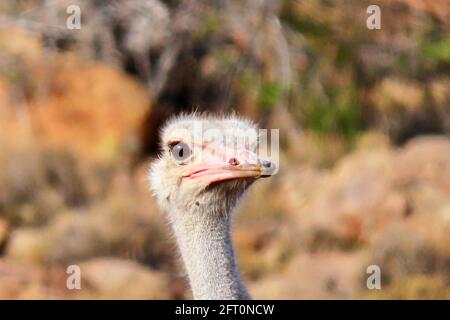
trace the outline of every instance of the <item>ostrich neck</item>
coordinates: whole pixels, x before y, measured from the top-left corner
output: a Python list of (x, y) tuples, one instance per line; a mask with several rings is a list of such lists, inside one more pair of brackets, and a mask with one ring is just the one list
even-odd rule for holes
[(242, 282), (236, 260), (231, 238), (231, 220), (229, 212), (219, 213), (210, 213), (197, 210), (194, 212), (190, 212), (179, 214), (173, 226), (179, 247), (193, 293), (194, 299), (251, 299)]

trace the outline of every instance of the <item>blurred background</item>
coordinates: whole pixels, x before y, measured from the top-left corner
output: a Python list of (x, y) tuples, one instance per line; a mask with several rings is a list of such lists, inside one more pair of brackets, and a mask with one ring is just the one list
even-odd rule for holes
[[(269, 299), (389, 299), (450, 298), (450, 1), (400, 0), (376, 0), (381, 9), (381, 30), (368, 30), (366, 9), (374, 1), (288, 0), (213, 1), (169, 0), (58, 0), (2, 0), (0, 4), (0, 299), (105, 299), (182, 299), (191, 298), (168, 225), (147, 188), (146, 174), (150, 161), (158, 152), (157, 137), (159, 128), (168, 117), (193, 109), (215, 113), (235, 111), (258, 122), (264, 128), (280, 128), (281, 170), (275, 177), (257, 183), (243, 204), (235, 223), (234, 238), (242, 271), (253, 297)], [(66, 267), (72, 264), (81, 266), (81, 290), (66, 289)], [(368, 265), (379, 265), (382, 277), (382, 290), (368, 290), (366, 284)], [(81, 30), (66, 28), (67, 6), (75, 4), (81, 8)]]

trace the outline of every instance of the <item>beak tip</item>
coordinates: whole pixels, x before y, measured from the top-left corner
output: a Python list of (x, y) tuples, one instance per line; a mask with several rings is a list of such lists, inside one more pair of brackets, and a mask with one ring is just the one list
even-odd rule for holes
[(277, 172), (277, 167), (273, 162), (268, 160), (262, 159), (261, 161), (260, 159), (261, 171), (261, 177), (269, 177), (273, 175)]

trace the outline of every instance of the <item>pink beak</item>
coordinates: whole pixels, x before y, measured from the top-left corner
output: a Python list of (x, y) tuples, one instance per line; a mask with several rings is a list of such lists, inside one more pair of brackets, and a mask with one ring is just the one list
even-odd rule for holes
[(215, 164), (211, 163), (201, 164), (190, 164), (189, 171), (182, 177), (192, 179), (204, 179), (208, 185), (229, 180), (249, 178), (257, 179), (261, 177), (268, 177), (275, 171), (272, 163), (266, 160), (262, 160), (255, 163), (231, 164)]

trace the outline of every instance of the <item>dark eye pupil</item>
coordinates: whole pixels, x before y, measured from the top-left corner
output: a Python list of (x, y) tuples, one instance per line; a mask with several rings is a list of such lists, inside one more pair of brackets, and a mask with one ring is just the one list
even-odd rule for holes
[(184, 160), (188, 158), (190, 156), (191, 152), (188, 146), (184, 143), (177, 143), (172, 149), (172, 154), (175, 159), (176, 160), (181, 161), (179, 160)]

